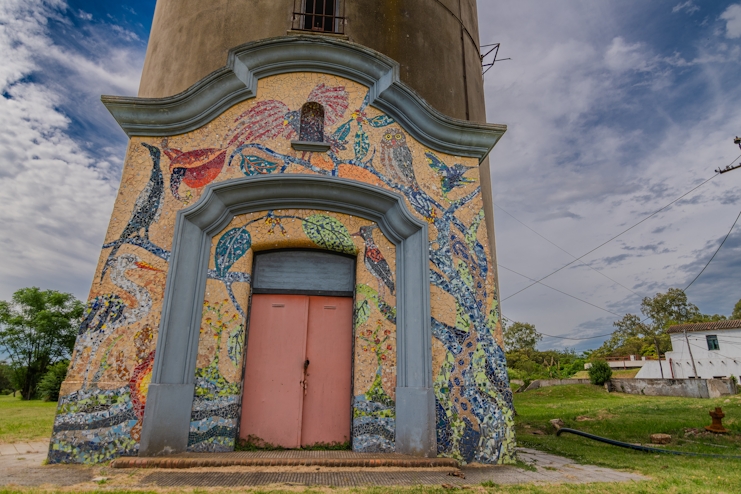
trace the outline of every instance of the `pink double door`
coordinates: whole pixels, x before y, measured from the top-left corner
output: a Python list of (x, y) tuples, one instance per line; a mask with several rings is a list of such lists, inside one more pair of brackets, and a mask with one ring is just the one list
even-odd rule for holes
[(244, 381), (240, 438), (286, 448), (347, 442), (351, 437), (352, 298), (294, 295), (256, 294), (252, 299)]

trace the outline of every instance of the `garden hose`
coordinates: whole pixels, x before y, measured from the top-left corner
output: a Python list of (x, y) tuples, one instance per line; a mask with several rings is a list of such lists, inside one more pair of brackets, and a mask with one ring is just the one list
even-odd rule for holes
[(721, 458), (726, 458), (741, 459), (741, 456), (703, 453), (687, 452), (667, 450), (628, 443), (614, 440), (598, 436), (574, 429), (566, 428), (561, 428), (557, 430), (556, 435), (559, 436), (564, 432), (570, 433), (594, 440), (612, 445), (644, 452), (692, 456), (699, 456)]

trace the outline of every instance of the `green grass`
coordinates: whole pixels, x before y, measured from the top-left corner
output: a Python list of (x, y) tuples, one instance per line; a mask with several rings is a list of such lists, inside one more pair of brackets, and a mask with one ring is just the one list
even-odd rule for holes
[[(636, 368), (632, 369), (613, 369), (611, 377), (614, 378), (635, 378), (637, 374), (640, 370), (640, 368)], [(589, 379), (588, 371), (584, 370), (576, 373), (572, 378), (579, 379)]]
[[(515, 395), (517, 440), (520, 446), (529, 447), (568, 457), (581, 462), (619, 469), (635, 470), (655, 479), (640, 492), (693, 492), (736, 493), (741, 491), (741, 459), (683, 457), (636, 452), (568, 434), (557, 436), (549, 419), (561, 418), (567, 427), (625, 442), (648, 444), (652, 433), (672, 434), (673, 442), (665, 448), (680, 451), (733, 455), (741, 455), (741, 395), (710, 400), (666, 397), (650, 397), (607, 392), (601, 387), (584, 385), (544, 388), (526, 393)], [(701, 429), (711, 421), (708, 412), (716, 406), (722, 407), (727, 416), (723, 419), (724, 426), (732, 432), (728, 435), (686, 436), (685, 429)], [(545, 435), (532, 434), (535, 430), (544, 431)], [(577, 417), (587, 417), (594, 420), (577, 420)]]
[[(492, 492), (532, 494), (613, 494), (617, 492), (646, 493), (741, 493), (741, 459), (683, 457), (637, 452), (566, 434), (557, 437), (548, 420), (559, 417), (569, 427), (626, 442), (647, 444), (651, 433), (669, 433), (674, 440), (666, 449), (717, 454), (741, 455), (741, 395), (708, 400), (662, 397), (649, 397), (605, 392), (603, 388), (588, 385), (550, 387), (515, 395), (517, 437), (519, 445), (573, 458), (578, 462), (637, 472), (651, 477), (649, 481), (627, 484), (499, 485), (488, 483), (473, 487), (472, 492)], [(39, 402), (27, 402), (0, 396), (0, 439), (4, 441), (13, 434), (25, 440), (49, 436), (55, 404)], [(410, 488), (382, 487), (344, 489), (324, 488), (309, 488), (302, 492), (346, 492), (370, 494), (397, 492), (409, 494), (451, 492), (439, 486), (419, 486)], [(724, 436), (685, 436), (685, 428), (701, 429), (710, 423), (708, 411), (720, 405), (726, 414), (724, 424), (732, 433)], [(202, 493), (209, 492), (231, 493), (298, 492), (295, 488), (273, 490), (265, 487), (238, 489), (178, 489), (178, 492)], [(132, 492), (176, 492), (168, 489), (122, 489), (113, 485), (106, 485), (104, 490), (91, 486), (87, 492), (101, 492), (122, 494)], [(39, 489), (0, 489), (0, 494), (39, 492), (55, 492)], [(9, 423), (13, 423), (13, 433), (7, 428)], [(535, 430), (542, 431), (544, 435), (532, 434)], [(577, 420), (579, 416), (594, 420)]]
[(37, 400), (23, 401), (18, 397), (0, 395), (0, 444), (41, 440), (48, 440), (51, 435), (53, 422), (57, 404), (53, 402), (45, 402)]

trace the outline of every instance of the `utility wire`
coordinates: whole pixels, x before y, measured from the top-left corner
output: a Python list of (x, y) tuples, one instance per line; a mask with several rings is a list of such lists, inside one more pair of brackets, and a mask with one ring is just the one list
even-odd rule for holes
[[(668, 208), (680, 200), (704, 185), (720, 174), (721, 173), (715, 173), (715, 174), (672, 201), (639, 221), (591, 250), (565, 265), (525, 287), (515, 293), (508, 296), (501, 301), (503, 302), (515, 296), (533, 286), (539, 282), (544, 280), (580, 260), (616, 239), (661, 212)], [(731, 162), (732, 163), (738, 159), (741, 158), (741, 154)]]
[[(544, 333), (536, 330), (537, 333), (541, 335), (553, 338), (572, 340), (587, 340), (610, 336), (612, 335), (612, 333), (585, 338), (576, 338), (557, 336), (552, 335)], [(513, 321), (501, 314), (501, 318), (506, 321), (511, 322)]]
[(604, 277), (616, 284), (629, 291), (635, 295), (640, 296), (639, 294), (607, 275), (591, 266), (564, 249), (529, 226), (496, 203), (493, 204), (506, 214), (529, 230), (571, 257), (576, 261), (577, 260), (583, 265), (594, 271)]
[(735, 220), (733, 224), (724, 238), (712, 256), (708, 261), (700, 272), (683, 290), (684, 292), (691, 287), (694, 282), (702, 275), (705, 270), (713, 260), (722, 247), (723, 245), (730, 235), (738, 221), (741, 216), (741, 211)]
[(550, 289), (572, 298), (596, 308), (614, 315), (622, 318), (622, 315), (614, 312), (602, 307), (565, 292), (561, 290), (536, 280), (505, 266), (498, 264), (498, 266), (504, 269), (522, 277), (546, 287)]
[[(504, 301), (537, 284), (539, 284), (587, 304), (620, 317), (620, 315), (579, 298), (540, 282), (547, 278), (578, 261), (615, 239), (639, 225), (680, 200), (684, 197), (713, 179), (721, 173), (717, 173), (705, 181), (642, 220), (583, 255), (546, 276), (538, 280), (534, 280), (522, 274), (500, 264), (498, 266), (530, 280), (534, 282), (502, 300)], [(697, 276), (681, 291), (685, 292), (700, 276), (712, 261), (730, 235), (741, 216), (741, 211), (716, 251)], [(615, 332), (584, 338), (578, 338), (558, 336), (552, 335), (537, 331), (537, 333), (547, 337), (568, 340), (582, 341), (611, 336)], [(505, 210), (500, 205), (494, 204), (501, 210), (530, 230), (542, 238), (566, 253), (572, 257), (574, 256), (556, 244), (537, 232)], [(638, 294), (597, 270), (594, 270), (635, 294)], [(638, 323), (641, 324), (651, 317), (646, 317)], [(506, 321), (511, 321), (502, 314), (500, 315)], [(741, 157), (741, 154), (730, 163), (731, 164)], [(592, 267), (582, 262), (586, 267)]]

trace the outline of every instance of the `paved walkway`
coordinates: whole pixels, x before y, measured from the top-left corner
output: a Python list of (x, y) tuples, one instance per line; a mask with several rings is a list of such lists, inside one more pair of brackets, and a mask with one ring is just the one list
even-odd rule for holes
[[(534, 466), (534, 471), (510, 466), (466, 466), (461, 469), (436, 467), (432, 468), (339, 468), (296, 466), (196, 468), (187, 470), (159, 469), (112, 469), (107, 466), (57, 465), (42, 466), (46, 453), (44, 444), (44, 452), (25, 454), (3, 454), (0, 458), (0, 486), (14, 485), (23, 486), (74, 486), (78, 490), (98, 488), (96, 481), (106, 479), (106, 487), (130, 488), (141, 487), (232, 487), (261, 486), (274, 484), (298, 486), (320, 485), (325, 486), (348, 487), (375, 485), (383, 486), (404, 485), (440, 485), (461, 486), (492, 482), (496, 484), (622, 482), (650, 480), (641, 475), (588, 465), (579, 465), (568, 459), (528, 449), (518, 449), (519, 459)], [(38, 445), (27, 445), (32, 449), (39, 449)], [(22, 451), (25, 446), (15, 446)]]
[(0, 444), (0, 456), (12, 456), (21, 454), (38, 453), (47, 453), (49, 446), (49, 441), (44, 441), (42, 442), (14, 443), (15, 444)]

